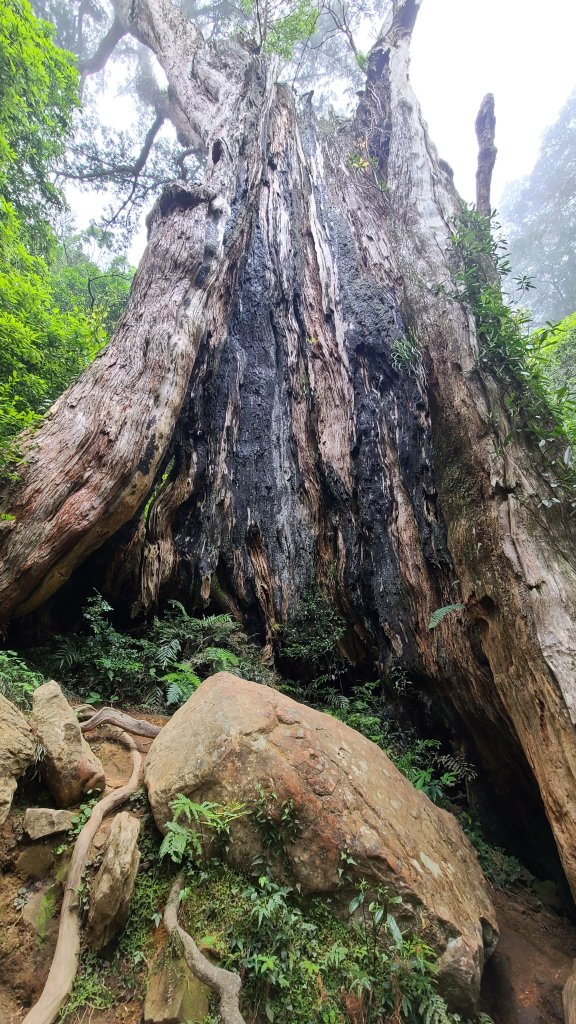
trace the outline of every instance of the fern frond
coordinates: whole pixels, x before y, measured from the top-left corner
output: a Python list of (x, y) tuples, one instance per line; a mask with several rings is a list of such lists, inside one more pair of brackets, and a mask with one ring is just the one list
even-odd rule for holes
[(159, 855), (161, 859), (165, 856), (169, 856), (174, 863), (181, 863), (185, 855), (189, 843), (190, 835), (190, 831), (172, 820), (166, 824), (167, 831), (159, 851)]
[(166, 705), (179, 704), (182, 702), (182, 692), (180, 684), (178, 682), (174, 681), (169, 684), (166, 693)]
[(424, 1015), (423, 1019), (425, 1024), (453, 1024), (454, 1018), (449, 1012), (445, 1000), (437, 993), (431, 993), (426, 1000), (425, 1006), (420, 1008)]
[(437, 758), (437, 762), (454, 774), (457, 779), (462, 780), (467, 780), (471, 781), (477, 778), (477, 772), (475, 766), (466, 761), (461, 755), (455, 754), (442, 755)]
[(61, 641), (55, 649), (55, 656), (59, 663), (59, 667), (64, 668), (69, 668), (84, 661), (86, 653), (86, 644), (76, 637), (63, 637)]
[(461, 603), (452, 604), (436, 609), (432, 614), (428, 623), (428, 629), (431, 630), (437, 627), (439, 624), (447, 615), (457, 611), (461, 611), (465, 610), (465, 605)]
[(167, 667), (178, 658), (182, 647), (180, 640), (176, 637), (172, 636), (160, 644), (157, 649), (155, 660), (158, 665), (163, 669)]
[(199, 653), (198, 658), (198, 663), (207, 662), (213, 663), (216, 668), (225, 669), (228, 665), (237, 666), (239, 663), (239, 659), (232, 651), (217, 647), (208, 647)]

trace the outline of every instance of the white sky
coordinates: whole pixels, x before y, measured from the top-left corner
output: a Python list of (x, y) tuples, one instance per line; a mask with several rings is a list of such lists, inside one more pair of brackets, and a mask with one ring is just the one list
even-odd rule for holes
[(413, 37), (411, 79), (438, 152), (454, 168), (456, 186), (466, 200), (474, 200), (476, 157), (475, 118), (483, 96), (489, 91), (495, 94), (497, 159), (494, 173), (492, 203), (497, 206), (504, 184), (529, 173), (536, 159), (543, 130), (555, 121), (561, 107), (576, 84), (576, 4), (569, 0), (423, 0)]

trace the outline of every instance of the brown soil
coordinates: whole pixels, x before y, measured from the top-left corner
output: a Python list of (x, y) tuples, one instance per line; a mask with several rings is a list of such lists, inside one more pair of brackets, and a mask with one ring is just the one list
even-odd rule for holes
[(562, 990), (576, 958), (576, 928), (574, 924), (551, 909), (541, 904), (535, 895), (522, 891), (512, 894), (494, 888), (493, 897), (501, 930), (498, 946), (486, 969), (483, 982), (483, 1009), (491, 1015), (496, 1024), (555, 1024), (564, 1022), (562, 1007)]
[[(494, 889), (493, 896), (501, 931), (499, 944), (484, 974), (482, 1009), (491, 1016), (496, 1024), (560, 1024), (563, 1020), (561, 996), (563, 986), (576, 958), (576, 926), (563, 916), (544, 904), (528, 888), (512, 893)], [(0, 1024), (19, 1024), (42, 990), (54, 949), (57, 927), (58, 900), (52, 917), (43, 922), (40, 936), (36, 927), (24, 920), (24, 906), (47, 891), (64, 871), (63, 857), (53, 852), (64, 842), (62, 835), (32, 843), (22, 831), (23, 805), (17, 803), (0, 834)], [(116, 788), (125, 783), (130, 773), (130, 757), (125, 749), (107, 737), (103, 728), (97, 736), (90, 737), (91, 744), (104, 764), (109, 787)], [(142, 1003), (131, 1001), (107, 1011), (90, 1010), (75, 1017), (75, 1021), (89, 1021), (93, 1024), (141, 1024)], [(44, 878), (25, 877), (24, 872), (18, 873), (16, 862), (23, 851), (43, 846), (54, 853), (54, 865)], [(94, 858), (98, 856), (111, 822), (105, 823), (95, 843)], [(145, 716), (138, 710), (137, 715), (162, 726), (165, 720), (158, 716)], [(145, 752), (152, 740), (137, 738), (138, 746)], [(38, 803), (47, 805), (44, 793)], [(25, 802), (32, 803), (28, 793)]]

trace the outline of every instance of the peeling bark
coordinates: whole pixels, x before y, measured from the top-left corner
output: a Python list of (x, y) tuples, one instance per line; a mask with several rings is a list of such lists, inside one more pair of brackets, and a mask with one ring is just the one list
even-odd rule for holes
[[(576, 893), (575, 636), (576, 571), (571, 523), (542, 512), (540, 497), (550, 485), (538, 474), (538, 457), (517, 436), (503, 451), (493, 423), (510, 430), (498, 385), (480, 366), (473, 317), (454, 297), (449, 239), (458, 213), (458, 198), (428, 138), (408, 77), (409, 41), (419, 3), (399, 4), (370, 56), (365, 90), (354, 122), (328, 135), (317, 132), (310, 107), (297, 108), (291, 89), (276, 83), (273, 66), (233, 42), (209, 44), (166, 0), (141, 0), (128, 29), (156, 53), (167, 75), (171, 99), (206, 160), (202, 184), (175, 183), (160, 197), (149, 219), (149, 241), (126, 314), (111, 345), (53, 408), (34, 439), (9, 508), (16, 520), (2, 538), (0, 592), (5, 619), (37, 609), (106, 541), (106, 592), (130, 601), (135, 610), (152, 608), (173, 592), (191, 603), (219, 603), (273, 645), (276, 625), (290, 615), (307, 585), (314, 582), (339, 605), (352, 625), (345, 643), (350, 654), (399, 662), (451, 708), (468, 734), (494, 792), (527, 837), (543, 802), (567, 876)], [(432, 610), (463, 598), (469, 620), (448, 616), (434, 633), (426, 628)], [(353, 154), (369, 157), (367, 170), (353, 169)]]

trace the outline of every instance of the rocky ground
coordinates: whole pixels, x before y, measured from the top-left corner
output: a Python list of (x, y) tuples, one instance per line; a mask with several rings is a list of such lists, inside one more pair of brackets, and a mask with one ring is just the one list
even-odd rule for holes
[[(20, 1024), (42, 990), (54, 951), (63, 883), (70, 857), (71, 836), (65, 831), (32, 840), (25, 829), (28, 806), (54, 806), (54, 800), (38, 778), (29, 777), (19, 788), (10, 813), (0, 832), (0, 1020), (5, 1024)], [(556, 907), (548, 891), (524, 883), (509, 891), (490, 886), (501, 938), (484, 972), (481, 1007), (498, 1024), (553, 1024), (563, 1021), (562, 990), (576, 957), (576, 926)], [(145, 1019), (154, 1024), (171, 1020), (201, 1021), (208, 1008), (205, 991), (186, 980), (186, 992), (174, 992), (175, 981), (156, 969), (167, 939), (163, 926), (154, 920), (149, 907), (144, 921), (150, 936), (145, 959), (133, 967), (127, 955), (126, 970), (134, 970), (133, 998), (127, 998), (126, 978), (116, 979), (123, 997), (112, 1006), (99, 1006), (97, 990), (91, 1005), (73, 1009), (60, 1020), (65, 1024), (83, 1020), (92, 1024), (139, 1024), (144, 1018), (144, 990), (148, 987)], [(105, 729), (89, 745), (103, 767), (109, 791), (125, 785), (131, 773), (130, 753), (105, 734)], [(127, 805), (131, 815), (142, 824), (139, 878), (144, 879), (150, 866), (147, 835), (154, 829), (144, 797), (139, 794)], [(93, 844), (89, 857), (94, 875), (107, 849), (113, 818), (105, 820)], [(166, 719), (133, 711), (138, 716), (162, 727)], [(146, 754), (153, 740), (143, 737), (137, 739), (138, 747)], [(71, 811), (82, 814), (86, 798)]]

